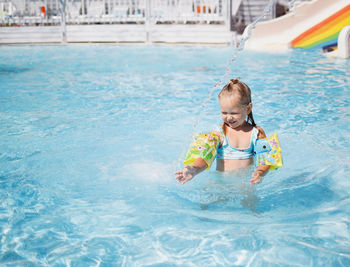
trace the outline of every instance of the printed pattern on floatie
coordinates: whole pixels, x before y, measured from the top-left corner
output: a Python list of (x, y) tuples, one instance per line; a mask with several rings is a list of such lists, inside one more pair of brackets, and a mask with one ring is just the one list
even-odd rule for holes
[(217, 152), (217, 148), (219, 144), (219, 140), (220, 140), (219, 136), (212, 133), (203, 133), (201, 134), (197, 134), (191, 144), (186, 154), (184, 162), (185, 165), (191, 165), (196, 159), (201, 158), (208, 164), (207, 170), (209, 169), (212, 163), (215, 158)]
[(282, 151), (278, 138), (277, 133), (275, 133), (271, 136), (263, 139), (257, 139), (254, 147), (255, 161), (257, 166), (262, 165), (268, 165), (270, 166), (269, 170), (273, 170), (283, 166), (282, 155)]

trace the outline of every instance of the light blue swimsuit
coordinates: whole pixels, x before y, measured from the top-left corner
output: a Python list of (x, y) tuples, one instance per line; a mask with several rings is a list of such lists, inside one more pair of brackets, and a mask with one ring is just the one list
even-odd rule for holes
[(222, 145), (218, 147), (217, 152), (217, 159), (231, 159), (235, 160), (242, 159), (247, 159), (253, 157), (254, 145), (257, 139), (258, 133), (258, 131), (254, 126), (251, 135), (249, 148), (244, 149), (240, 149), (233, 147), (230, 145), (226, 135), (223, 134), (223, 132), (222, 127), (218, 127), (218, 132), (220, 132), (221, 133), (223, 137), (223, 141)]

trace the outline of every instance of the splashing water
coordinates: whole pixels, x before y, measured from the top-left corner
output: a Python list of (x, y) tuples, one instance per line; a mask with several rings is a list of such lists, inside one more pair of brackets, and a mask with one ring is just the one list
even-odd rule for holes
[[(246, 42), (250, 37), (258, 22), (260, 22), (271, 10), (274, 2), (273, 0), (269, 0), (268, 4), (265, 7), (261, 15), (257, 18), (250, 24), (246, 28), (242, 36), (238, 46), (235, 50), (233, 55), (227, 63), (226, 62), (225, 72), (221, 79), (216, 83), (210, 91), (207, 98), (203, 102), (200, 106), (198, 115), (193, 125), (191, 134), (185, 140), (189, 140), (194, 138), (198, 125), (203, 116), (203, 115), (206, 110), (207, 104), (210, 100), (215, 90), (220, 87), (223, 81), (227, 79), (231, 73), (230, 67), (236, 59), (241, 51), (243, 51)], [(178, 161), (178, 165), (181, 166), (184, 155), (185, 157), (187, 142), (183, 147), (181, 154)]]

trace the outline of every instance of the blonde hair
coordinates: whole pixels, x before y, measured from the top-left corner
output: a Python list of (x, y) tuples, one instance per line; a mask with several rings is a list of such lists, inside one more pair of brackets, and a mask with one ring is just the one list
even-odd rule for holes
[[(246, 84), (238, 79), (231, 79), (222, 89), (218, 95), (219, 99), (224, 96), (231, 96), (235, 97), (238, 96), (240, 100), (240, 103), (245, 106), (251, 103), (251, 91), (247, 84)], [(257, 126), (256, 125), (256, 124), (253, 117), (252, 110), (248, 115), (247, 121), (250, 122), (253, 127)]]

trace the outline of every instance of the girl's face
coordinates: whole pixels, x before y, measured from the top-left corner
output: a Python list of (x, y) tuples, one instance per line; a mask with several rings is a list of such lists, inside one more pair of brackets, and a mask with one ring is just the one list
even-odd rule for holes
[(252, 102), (247, 105), (241, 105), (239, 97), (227, 96), (222, 96), (219, 100), (221, 108), (221, 115), (224, 122), (225, 123), (230, 127), (234, 129), (235, 129), (245, 124), (247, 115), (251, 112), (252, 108)]

